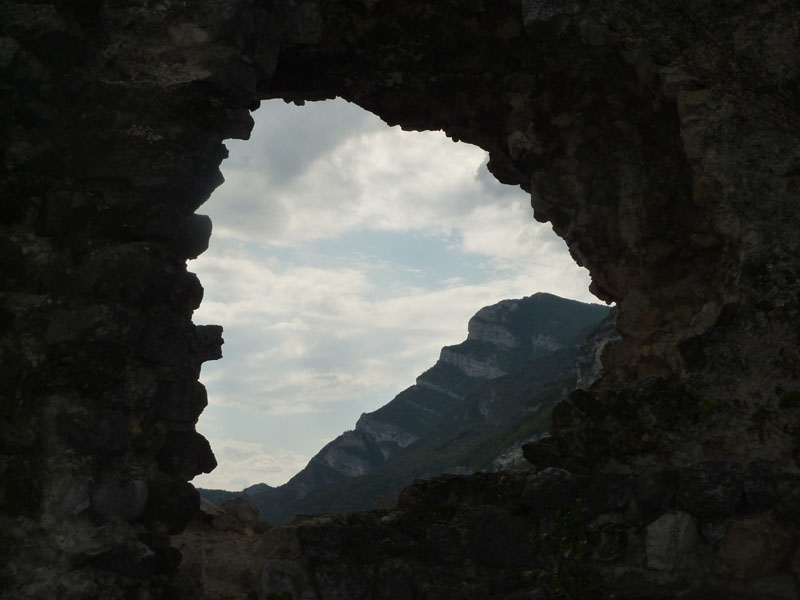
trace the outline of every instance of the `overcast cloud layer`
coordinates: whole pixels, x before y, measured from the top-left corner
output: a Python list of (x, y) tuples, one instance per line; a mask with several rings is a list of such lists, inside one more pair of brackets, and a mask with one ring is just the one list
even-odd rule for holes
[(249, 142), (228, 141), (231, 157), (222, 165), (226, 181), (200, 211), (210, 215), (215, 226), (210, 249), (189, 267), (198, 274), (206, 290), (204, 302), (193, 318), (195, 322), (224, 324), (224, 360), (204, 365), (201, 379), (208, 388), (210, 402), (197, 427), (211, 442), (220, 465), (213, 473), (193, 480), (200, 487), (235, 489), (261, 482), (278, 485), (296, 473), (323, 445), (354, 424), (360, 414), (382, 406), (437, 360), (440, 347), (464, 340), (468, 318), (483, 306), (541, 291), (585, 301), (597, 301), (588, 293), (588, 274), (573, 263), (563, 242), (546, 226), (533, 221), (528, 196), (519, 189), (497, 183), (485, 169), (486, 153), (478, 148), (452, 142), (440, 132), (405, 132), (342, 100), (298, 106), (267, 102), (255, 115), (256, 127)]

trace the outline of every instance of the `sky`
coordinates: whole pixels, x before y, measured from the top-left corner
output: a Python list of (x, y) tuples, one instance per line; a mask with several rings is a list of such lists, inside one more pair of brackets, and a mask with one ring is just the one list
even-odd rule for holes
[(483, 306), (544, 291), (583, 301), (598, 302), (588, 291), (589, 275), (572, 261), (564, 244), (547, 225), (534, 222), (528, 195), (517, 187), (501, 185), (486, 169), (487, 154), (479, 148), (450, 140), (441, 132), (406, 132), (341, 99), (297, 106), (279, 101), (267, 101), (254, 114), (255, 126), (249, 141), (227, 140), (230, 157), (221, 165), (225, 181), (198, 212), (211, 216), (214, 227), (209, 250), (188, 265), (205, 287), (204, 301), (193, 317), (194, 323), (224, 325), (223, 360), (204, 363), (200, 379), (208, 389), (209, 403), (196, 428), (209, 439), (219, 464), (215, 471), (192, 480), (199, 487), (239, 490), (255, 483), (283, 484), (329, 441), (354, 426), (361, 413), (377, 409), (414, 382), (416, 377), (436, 362), (441, 347), (465, 340), (468, 319)]

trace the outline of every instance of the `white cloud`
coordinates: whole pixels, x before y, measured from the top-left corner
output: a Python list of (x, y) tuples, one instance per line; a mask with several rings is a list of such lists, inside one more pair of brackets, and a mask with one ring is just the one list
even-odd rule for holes
[[(293, 138), (284, 132), (286, 122), (293, 122), (305, 108), (277, 105), (272, 109), (288, 116), (283, 120), (272, 119), (263, 124), (259, 118), (252, 140), (260, 148), (264, 140), (278, 140), (286, 155), (274, 156), (274, 150), (261, 158), (268, 163), (302, 155), (305, 161), (301, 172), (287, 176), (280, 166), (259, 167), (253, 159), (223, 165), (226, 181), (206, 207), (211, 212), (217, 235), (258, 241), (273, 246), (295, 245), (312, 240), (335, 237), (347, 231), (362, 228), (382, 230), (448, 232), (460, 226), (460, 220), (467, 217), (475, 207), (496, 202), (499, 191), (486, 192), (489, 186), (478, 173), (485, 170), (485, 152), (476, 147), (452, 142), (441, 132), (405, 132), (396, 127), (389, 129), (368, 113), (350, 130), (336, 130), (344, 137), (334, 141), (326, 127), (318, 128), (327, 132), (324, 151), (309, 153), (296, 149), (309, 144), (309, 135)], [(300, 122), (306, 127), (313, 121), (310, 117)]]
[(279, 188), (305, 175), (306, 170), (319, 158), (329, 154), (353, 135), (386, 128), (379, 118), (353, 104), (342, 101), (308, 103), (303, 108), (278, 101), (270, 101), (256, 114), (256, 125), (250, 140), (227, 142), (232, 154), (224, 166), (239, 172), (262, 172), (270, 179), (272, 188)]
[(209, 260), (210, 270), (199, 269), (202, 281), (210, 290), (221, 289), (222, 301), (205, 302), (196, 316), (196, 321), (225, 324), (225, 361), (204, 366), (203, 378), (217, 403), (241, 405), (272, 413), (330, 411), (330, 405), (351, 402), (392, 387), (398, 392), (412, 383), (417, 375), (436, 361), (440, 347), (464, 340), (468, 319), (481, 307), (508, 297), (518, 297), (540, 289), (555, 290), (567, 295), (585, 285), (578, 270), (565, 277), (564, 264), (504, 274), (477, 284), (466, 284), (453, 277), (435, 289), (423, 289), (410, 285), (397, 285), (391, 295), (382, 295), (369, 284), (369, 270), (295, 268), (290, 264), (260, 265), (260, 257), (234, 252), (231, 256), (220, 255)]

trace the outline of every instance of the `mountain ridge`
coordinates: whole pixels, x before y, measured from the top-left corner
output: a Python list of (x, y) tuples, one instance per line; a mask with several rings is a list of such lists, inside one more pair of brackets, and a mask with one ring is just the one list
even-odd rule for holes
[[(490, 450), (482, 450), (480, 463), (467, 461), (462, 465), (446, 464), (454, 449), (462, 450), (467, 438), (474, 441), (491, 431), (507, 439), (506, 447), (494, 449), (499, 453), (507, 452), (514, 441), (529, 441), (531, 434), (511, 441), (508, 431), (516, 431), (517, 425), (508, 422), (521, 410), (525, 413), (528, 397), (513, 399), (499, 420), (492, 420), (492, 389), (492, 381), (509, 397), (508, 389), (514, 388), (514, 394), (536, 394), (555, 378), (565, 379), (571, 374), (579, 346), (589, 331), (608, 315), (609, 307), (566, 299), (547, 293), (539, 293), (519, 299), (504, 300), (481, 309), (468, 321), (468, 336), (462, 343), (443, 347), (436, 363), (417, 377), (415, 382), (382, 407), (360, 416), (353, 430), (345, 431), (323, 447), (301, 471), (280, 487), (254, 484), (240, 492), (200, 489), (202, 496), (216, 503), (244, 492), (259, 507), (263, 519), (278, 524), (299, 511), (326, 511), (325, 498), (343, 494), (333, 493), (337, 486), (352, 491), (369, 476), (382, 468), (388, 473), (373, 476), (377, 491), (343, 506), (347, 509), (369, 507), (363, 503), (375, 502), (377, 495), (388, 496), (418, 476), (429, 476), (444, 472), (467, 472), (490, 465), (497, 455), (484, 460)], [(431, 468), (411, 468), (400, 458), (411, 450), (410, 460), (425, 463), (425, 452), (433, 458)], [(549, 413), (547, 409), (530, 421), (540, 430), (546, 428)], [(454, 445), (446, 452), (430, 446), (438, 436)], [(445, 421), (476, 429), (468, 435), (454, 430)], [(564, 383), (546, 399), (549, 407), (563, 392)], [(392, 490), (392, 472), (396, 467), (399, 484)], [(483, 441), (478, 444), (494, 448), (493, 442)]]

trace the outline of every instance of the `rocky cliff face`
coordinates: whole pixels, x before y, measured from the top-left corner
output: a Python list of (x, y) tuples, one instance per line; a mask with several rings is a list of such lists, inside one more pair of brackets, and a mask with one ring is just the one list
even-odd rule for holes
[[(468, 323), (468, 339), (460, 344), (443, 348), (438, 362), (417, 378), (417, 383), (374, 412), (362, 414), (354, 430), (345, 432), (323, 448), (302, 471), (285, 484), (276, 488), (261, 484), (243, 490), (260, 508), (264, 520), (272, 524), (282, 523), (298, 512), (319, 512), (372, 507), (379, 496), (392, 496), (415, 477), (456, 471), (471, 472), (486, 467), (495, 456), (483, 457), (483, 462), (455, 463), (437, 455), (435, 448), (468, 436), (478, 420), (482, 438), (471, 443), (487, 443), (493, 434), (498, 434), (522, 456), (520, 446), (525, 430), (518, 431), (516, 439), (508, 439), (503, 430), (511, 422), (517, 422), (543, 385), (557, 386), (571, 367), (576, 351), (587, 335), (610, 310), (605, 306), (586, 304), (545, 293), (540, 293), (518, 300), (505, 300), (480, 310)], [(413, 473), (399, 472), (391, 467), (381, 472), (382, 480), (374, 492), (359, 494), (342, 488), (340, 484), (380, 469), (417, 443), (412, 453), (417, 464)], [(211, 502), (236, 495), (216, 490), (200, 490)], [(491, 381), (505, 375), (515, 383), (504, 387), (501, 394), (491, 386)], [(350, 488), (371, 488), (377, 485), (360, 478)], [(458, 357), (460, 364), (479, 365), (471, 370), (457, 368), (451, 357)], [(550, 394), (547, 400), (539, 400), (548, 410), (558, 396)], [(316, 497), (306, 502), (301, 501), (317, 489)], [(569, 349), (554, 358), (553, 353), (561, 348)], [(508, 374), (525, 370), (525, 376)], [(460, 423), (449, 428), (445, 422)]]
[[(603, 350), (604, 375), (588, 389), (558, 406), (550, 436), (529, 446), (527, 455), (541, 472), (578, 482), (549, 509), (530, 514), (539, 532), (563, 518), (572, 498), (596, 496), (589, 482), (619, 473), (637, 482), (636, 495), (607, 493), (601, 519), (624, 513), (633, 501), (646, 508), (624, 530), (630, 547), (589, 556), (585, 565), (562, 555), (546, 568), (567, 582), (580, 580), (573, 570), (608, 565), (600, 571), (641, 583), (636, 597), (707, 597), (720, 578), (734, 578), (737, 587), (727, 597), (797, 597), (791, 557), (798, 543), (797, 514), (785, 506), (798, 497), (800, 297), (797, 197), (800, 184), (800, 44), (795, 0), (660, 3), (617, 0), (559, 3), (522, 0), (341, 1), (39, 2), (0, 1), (0, 129), (3, 141), (0, 181), (0, 411), (0, 589), (10, 598), (178, 597), (169, 577), (178, 560), (165, 535), (182, 527), (197, 497), (187, 479), (213, 466), (211, 451), (193, 427), (206, 399), (197, 379), (200, 362), (219, 356), (220, 330), (191, 324), (203, 291), (184, 263), (205, 249), (211, 225), (195, 211), (221, 181), (217, 167), (225, 155), (222, 139), (249, 135), (249, 110), (265, 97), (299, 101), (341, 96), (409, 129), (437, 129), (490, 150), (493, 174), (530, 192), (536, 218), (549, 221), (592, 275), (595, 294), (617, 302), (620, 339)], [(329, 571), (312, 544), (284, 557), (286, 569), (308, 569), (331, 590), (357, 585), (356, 570)], [(781, 549), (768, 561), (748, 561), (771, 543), (749, 531), (781, 531)], [(423, 578), (444, 574), (415, 570), (422, 596), (435, 597)], [(394, 581), (390, 563), (376, 565), (376, 581)], [(453, 575), (470, 566), (459, 558), (441, 567)], [(426, 538), (411, 536), (406, 548), (426, 546)], [(448, 533), (432, 526), (425, 535)]]
[(603, 369), (603, 363), (602, 359), (605, 348), (611, 343), (618, 341), (620, 337), (617, 331), (616, 325), (618, 310), (612, 309), (596, 329), (592, 332), (579, 352), (575, 362), (575, 388), (587, 390), (601, 377)]

